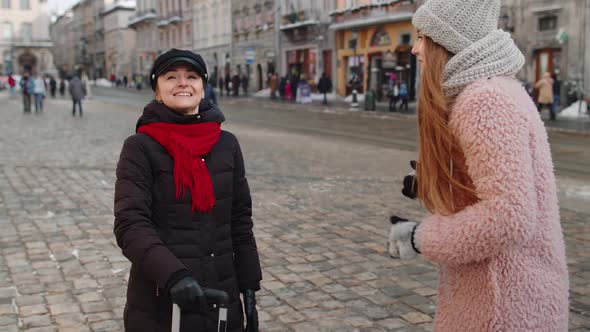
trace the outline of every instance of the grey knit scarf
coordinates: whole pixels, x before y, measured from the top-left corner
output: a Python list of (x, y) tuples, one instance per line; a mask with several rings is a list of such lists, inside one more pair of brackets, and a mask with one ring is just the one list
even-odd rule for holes
[(451, 58), (445, 67), (443, 87), (447, 96), (454, 96), (460, 93), (466, 86), (475, 81), (484, 78), (505, 75), (505, 76), (514, 75), (522, 68), (525, 62), (525, 58), (514, 42), (509, 33), (499, 29), (490, 33), (485, 37), (477, 41), (462, 51)]

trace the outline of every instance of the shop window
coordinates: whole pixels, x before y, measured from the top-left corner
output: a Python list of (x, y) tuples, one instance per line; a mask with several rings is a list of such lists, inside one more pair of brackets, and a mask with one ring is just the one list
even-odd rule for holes
[(371, 41), (371, 46), (384, 46), (391, 45), (391, 39), (389, 35), (382, 26), (378, 28), (376, 32), (375, 32)]
[(548, 16), (544, 17), (539, 18), (539, 31), (546, 31), (555, 30), (557, 27), (557, 16)]
[(402, 34), (401, 39), (401, 44), (404, 45), (410, 45), (411, 43), (411, 34), (409, 33), (404, 33), (406, 34)]

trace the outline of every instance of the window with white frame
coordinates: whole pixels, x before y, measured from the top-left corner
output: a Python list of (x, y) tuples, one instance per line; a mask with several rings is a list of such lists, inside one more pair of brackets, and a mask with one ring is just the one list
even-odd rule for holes
[(32, 24), (30, 23), (22, 23), (21, 28), (21, 36), (24, 42), (25, 41), (31, 41), (32, 39)]
[(20, 9), (23, 10), (27, 10), (31, 9), (30, 4), (30, 0), (20, 0)]
[(2, 0), (2, 7), (0, 8), (6, 9), (10, 9), (11, 7), (11, 0)]
[(10, 22), (4, 22), (2, 25), (2, 39), (5, 40), (11, 40), (13, 35), (13, 30), (12, 23)]

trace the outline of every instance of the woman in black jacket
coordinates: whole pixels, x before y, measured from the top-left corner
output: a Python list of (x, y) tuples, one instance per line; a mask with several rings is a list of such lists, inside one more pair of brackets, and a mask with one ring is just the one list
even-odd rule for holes
[(247, 325), (245, 331), (258, 331), (258, 321), (254, 291), (260, 290), (261, 271), (251, 216), (251, 199), (239, 143), (234, 135), (219, 128), (224, 118), (218, 108), (203, 100), (207, 74), (205, 64), (200, 56), (191, 52), (172, 49), (159, 57), (155, 62), (150, 76), (156, 99), (147, 105), (137, 123), (135, 135), (129, 137), (124, 143), (117, 167), (117, 180), (115, 190), (115, 217), (114, 230), (118, 244), (132, 264), (129, 279), (124, 317), (125, 331), (170, 332), (172, 301), (182, 308), (181, 331), (217, 331), (217, 309), (206, 305), (203, 288), (221, 289), (228, 293), (230, 298), (228, 322), (228, 331), (244, 331), (244, 321), (240, 293), (244, 296)]

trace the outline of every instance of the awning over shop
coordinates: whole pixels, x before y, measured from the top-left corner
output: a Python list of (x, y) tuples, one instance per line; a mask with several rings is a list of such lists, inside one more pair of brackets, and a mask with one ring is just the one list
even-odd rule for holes
[(394, 13), (388, 13), (388, 15), (383, 15), (372, 17), (368, 17), (336, 23), (330, 25), (330, 29), (335, 30), (340, 30), (356, 28), (375, 25), (390, 23), (401, 22), (411, 20), (413, 13), (411, 12), (398, 12)]

